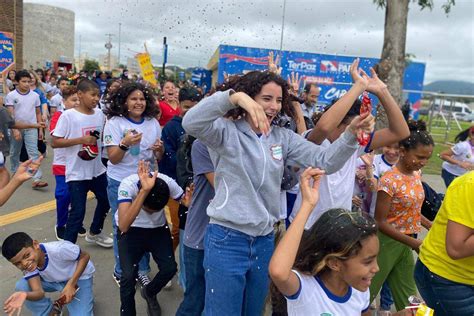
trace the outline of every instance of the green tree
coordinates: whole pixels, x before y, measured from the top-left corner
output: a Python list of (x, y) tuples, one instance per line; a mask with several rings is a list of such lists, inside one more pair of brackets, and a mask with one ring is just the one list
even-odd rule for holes
[(100, 67), (97, 61), (93, 60), (86, 59), (83, 66), (82, 71), (85, 71), (89, 73), (93, 73), (95, 71), (100, 70)]
[[(387, 85), (390, 92), (398, 104), (403, 104), (402, 100), (403, 76), (408, 56), (405, 54), (408, 10), (410, 0), (372, 0), (380, 8), (385, 9), (384, 39), (382, 52), (380, 62), (377, 67), (377, 72), (379, 76)], [(433, 0), (411, 0), (420, 6), (421, 10), (427, 8), (431, 10), (434, 5)], [(447, 15), (451, 11), (451, 6), (455, 5), (455, 0), (446, 0), (442, 7)], [(378, 113), (377, 121), (382, 125), (386, 125), (386, 119), (385, 112), (380, 109)]]

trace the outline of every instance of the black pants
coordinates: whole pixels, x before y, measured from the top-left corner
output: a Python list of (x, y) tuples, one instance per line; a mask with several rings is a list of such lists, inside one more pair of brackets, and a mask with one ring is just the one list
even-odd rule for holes
[(130, 227), (128, 231), (123, 234), (119, 231), (117, 232), (118, 240), (119, 255), (122, 272), (120, 283), (121, 315), (136, 315), (135, 302), (134, 298), (135, 294), (135, 287), (138, 270), (138, 264), (145, 252), (150, 252), (154, 260), (158, 264), (159, 271), (147, 286), (146, 291), (149, 296), (155, 296), (173, 277), (177, 271), (177, 265), (174, 258), (171, 236), (168, 226), (161, 226), (163, 227), (151, 228)]

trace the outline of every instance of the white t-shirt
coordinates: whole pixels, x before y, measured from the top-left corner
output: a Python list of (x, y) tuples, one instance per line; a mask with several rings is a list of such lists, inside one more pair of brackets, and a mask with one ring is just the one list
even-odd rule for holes
[(370, 291), (361, 292), (354, 288), (349, 287), (348, 292), (343, 296), (337, 296), (329, 291), (329, 290), (318, 277), (302, 274), (293, 269), (300, 281), (300, 287), (297, 293), (290, 297), (286, 297), (287, 301), (287, 310), (289, 316), (293, 315), (298, 316), (302, 315), (309, 316), (331, 316), (354, 315), (360, 315), (370, 308)]
[[(76, 270), (77, 264), (81, 251), (79, 246), (68, 241), (57, 241), (40, 244), (40, 248), (45, 254), (45, 263), (44, 268), (40, 270), (38, 268), (31, 272), (27, 272), (24, 276), (25, 280), (38, 275), (47, 282), (61, 282), (68, 281), (73, 275)], [(91, 278), (95, 271), (95, 267), (90, 259), (88, 263), (79, 279), (82, 280)]]
[[(305, 229), (309, 229), (323, 213), (332, 208), (342, 208), (350, 211), (352, 206), (352, 199), (354, 188), (354, 181), (351, 180), (355, 178), (357, 158), (365, 153), (365, 147), (359, 146), (359, 148), (344, 165), (341, 169), (334, 173), (321, 178), (320, 183), (320, 197), (316, 206), (310, 216), (305, 226)], [(299, 210), (302, 202), (302, 195), (300, 190), (297, 197), (289, 220), (292, 221)], [(328, 147), (332, 144), (326, 139), (320, 145), (323, 149)]]
[[(125, 202), (132, 202), (138, 194), (139, 190), (139, 177), (137, 174), (133, 174), (122, 180), (118, 190), (118, 204)], [(163, 210), (158, 212), (150, 213), (142, 209), (141, 209), (131, 226), (133, 227), (152, 228), (160, 227), (166, 224), (166, 218)], [(182, 188), (171, 178), (159, 172), (157, 177), (165, 181), (169, 188), (170, 193), (170, 197), (176, 200), (179, 200), (183, 194)], [(118, 210), (115, 214), (114, 219), (118, 225), (119, 213)]]
[[(373, 172), (374, 178), (378, 180), (382, 177), (384, 173), (392, 169), (392, 164), (388, 163), (385, 159), (383, 154), (379, 154), (374, 156), (373, 167), (374, 168)], [(377, 195), (376, 191), (371, 193), (371, 197), (369, 215), (374, 218)], [(356, 168), (365, 168), (364, 162), (358, 157)], [(360, 189), (356, 182), (355, 184), (354, 191), (354, 195), (360, 194)]]
[[(88, 135), (90, 131), (97, 130), (102, 133), (103, 126), (105, 118), (104, 114), (97, 108), (94, 109), (94, 114), (87, 115), (80, 112), (73, 108), (64, 112), (60, 117), (56, 127), (52, 136), (61, 137), (67, 139), (79, 138)], [(74, 145), (76, 146), (67, 147), (66, 158), (66, 182), (73, 181), (90, 180), (103, 174), (106, 170), (101, 161), (101, 154), (100, 149), (98, 155), (95, 159), (88, 161), (82, 159), (78, 156), (78, 152), (82, 149), (82, 145)], [(101, 146), (101, 139), (99, 136), (97, 143), (99, 149)]]
[(50, 100), (50, 105), (51, 107), (55, 107), (57, 111), (63, 111), (65, 108), (63, 104), (63, 98), (61, 94), (62, 93), (57, 93), (59, 94), (55, 94)]
[(107, 176), (117, 181), (120, 181), (130, 175), (136, 173), (139, 160), (150, 161), (150, 165), (153, 166), (155, 160), (153, 152), (150, 148), (158, 139), (161, 139), (161, 128), (158, 122), (155, 118), (151, 118), (143, 119), (140, 123), (134, 122), (124, 117), (120, 117), (116, 116), (109, 119), (106, 122), (104, 130), (104, 146), (118, 146), (121, 140), (127, 133), (129, 131), (133, 129), (142, 134), (139, 153), (135, 154), (134, 150), (131, 148), (124, 154), (123, 158), (119, 163), (114, 165), (110, 160), (108, 161)]
[(37, 123), (36, 114), (36, 108), (39, 108), (41, 104), (39, 95), (35, 91), (30, 90), (25, 94), (20, 93), (17, 89), (7, 94), (4, 102), (6, 106), (10, 106), (14, 108), (14, 115), (16, 121), (20, 121), (26, 123), (35, 124)]
[[(466, 161), (467, 162), (474, 163), (474, 149), (469, 140), (461, 142), (454, 145), (451, 149), (454, 154), (453, 158), (457, 160), (462, 162)], [(458, 166), (445, 161), (442, 165), (442, 168), (452, 174), (458, 176), (462, 175), (468, 171)]]

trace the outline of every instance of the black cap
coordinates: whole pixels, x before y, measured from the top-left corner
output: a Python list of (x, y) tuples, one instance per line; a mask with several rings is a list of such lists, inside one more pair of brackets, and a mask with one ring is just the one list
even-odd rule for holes
[(180, 89), (179, 94), (179, 102), (186, 101), (186, 100), (198, 102), (202, 99), (202, 94), (196, 89), (192, 87), (184, 87)]

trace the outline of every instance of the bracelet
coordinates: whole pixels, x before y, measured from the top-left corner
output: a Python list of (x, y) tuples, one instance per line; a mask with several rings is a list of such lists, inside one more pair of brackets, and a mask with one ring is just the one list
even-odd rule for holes
[(119, 148), (124, 151), (128, 151), (129, 150), (129, 146), (127, 146), (121, 141), (119, 144)]

